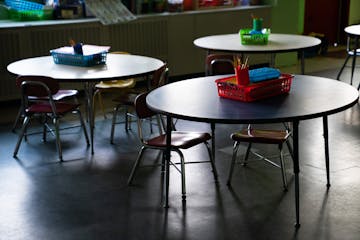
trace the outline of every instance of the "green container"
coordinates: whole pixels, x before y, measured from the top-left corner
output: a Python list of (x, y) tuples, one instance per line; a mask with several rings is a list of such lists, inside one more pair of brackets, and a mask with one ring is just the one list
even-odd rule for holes
[(268, 38), (270, 34), (270, 29), (262, 29), (262, 34), (250, 34), (250, 32), (254, 29), (240, 29), (239, 33), (241, 41), (241, 44), (246, 45), (264, 45), (268, 44)]
[(8, 19), (8, 10), (6, 6), (1, 4), (1, 0), (0, 2), (0, 20), (3, 20)]
[(10, 9), (8, 13), (8, 15), (9, 19), (17, 21), (29, 21), (44, 20), (48, 20), (53, 19), (53, 9), (39, 10), (18, 10)]

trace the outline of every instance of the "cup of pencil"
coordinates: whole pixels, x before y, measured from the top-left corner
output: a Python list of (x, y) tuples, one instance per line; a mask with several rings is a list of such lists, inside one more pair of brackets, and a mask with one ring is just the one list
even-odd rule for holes
[(248, 58), (246, 59), (244, 63), (242, 63), (241, 59), (238, 57), (234, 57), (234, 70), (236, 78), (236, 81), (238, 85), (247, 85), (250, 83), (249, 76), (249, 69), (247, 64), (248, 60)]

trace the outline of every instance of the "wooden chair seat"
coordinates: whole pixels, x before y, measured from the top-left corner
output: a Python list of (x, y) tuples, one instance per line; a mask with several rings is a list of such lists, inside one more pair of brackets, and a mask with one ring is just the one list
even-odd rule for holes
[(290, 135), (287, 131), (283, 130), (270, 130), (250, 129), (243, 129), (239, 131), (232, 134), (231, 135), (231, 139), (235, 141), (246, 142), (260, 143), (269, 144), (280, 144), (286, 141)]
[[(46, 102), (38, 102), (40, 103), (35, 103), (31, 105), (25, 110), (27, 114), (46, 113), (53, 113), (53, 109), (52, 105)], [(62, 115), (69, 112), (74, 111), (81, 105), (79, 104), (75, 104), (63, 102), (56, 102), (55, 105), (56, 108), (55, 111), (56, 114)]]
[(120, 88), (120, 89), (127, 88), (131, 88), (135, 86), (136, 82), (136, 80), (132, 78), (131, 79), (121, 80), (105, 81), (104, 83), (103, 81), (95, 85), (95, 88), (98, 89), (115, 89), (113, 90)]
[(245, 166), (247, 163), (252, 144), (256, 143), (263, 144), (269, 144), (278, 145), (279, 153), (280, 164), (276, 164), (276, 163), (261, 155), (254, 153), (256, 155), (261, 157), (261, 159), (271, 164), (272, 165), (280, 168), (282, 177), (283, 185), (284, 190), (287, 191), (287, 183), (283, 153), (283, 144), (286, 142), (291, 154), (292, 150), (288, 140), (291, 135), (291, 132), (287, 130), (271, 130), (253, 129), (251, 125), (248, 125), (248, 128), (232, 133), (230, 137), (234, 141), (233, 152), (229, 174), (227, 184), (230, 185), (231, 183), (234, 168), (240, 144), (243, 142), (248, 143), (248, 147), (244, 156), (243, 165)]
[[(182, 149), (187, 149), (209, 140), (211, 139), (211, 135), (208, 133), (186, 132), (177, 131), (173, 131), (171, 137), (171, 146), (174, 147)], [(166, 134), (163, 134), (156, 137), (149, 139), (143, 142), (147, 145), (164, 148), (166, 147)]]

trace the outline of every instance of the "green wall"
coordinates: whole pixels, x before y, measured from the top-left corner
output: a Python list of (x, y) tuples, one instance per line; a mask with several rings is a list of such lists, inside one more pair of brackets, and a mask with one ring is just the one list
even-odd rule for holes
[[(304, 0), (263, 0), (263, 4), (268, 4), (273, 6), (271, 16), (272, 14), (271, 25), (271, 32), (275, 33), (279, 33), (300, 34), (303, 32), (304, 12)], [(284, 66), (293, 65), (297, 63), (297, 52), (293, 53), (285, 53), (276, 55), (276, 66)]]
[[(263, 0), (262, 3), (264, 4), (268, 4), (273, 6), (272, 11), (271, 28), (272, 32), (277, 33), (283, 33), (302, 34), (304, 29), (305, 0)], [(356, 24), (360, 24), (360, 0), (350, 0), (349, 20), (348, 25)], [(282, 66), (287, 65), (296, 64), (297, 59), (296, 54), (290, 54), (279, 54), (276, 59), (276, 66)]]
[(349, 25), (356, 24), (360, 24), (360, 1), (358, 0), (351, 0), (350, 4), (349, 19)]

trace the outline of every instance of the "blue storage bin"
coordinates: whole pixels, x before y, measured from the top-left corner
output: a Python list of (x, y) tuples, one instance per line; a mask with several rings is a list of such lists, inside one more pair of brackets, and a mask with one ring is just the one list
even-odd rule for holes
[(71, 54), (63, 53), (59, 53), (55, 51), (50, 51), (54, 61), (56, 64), (60, 64), (76, 66), (88, 67), (91, 66), (105, 64), (106, 62), (107, 52), (103, 52), (96, 54), (91, 55)]

